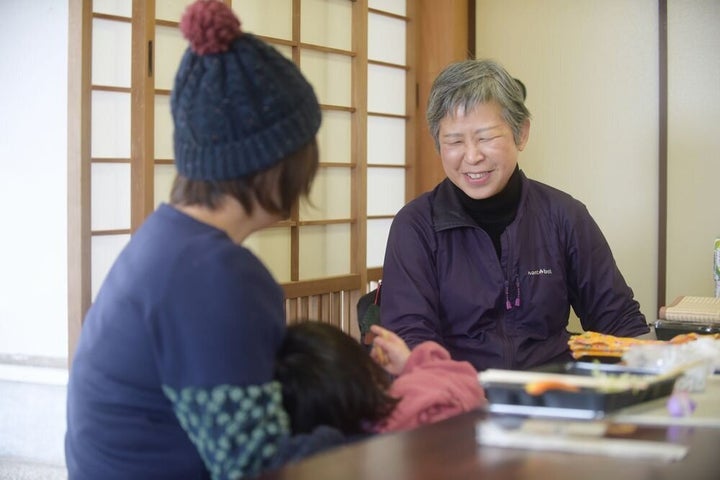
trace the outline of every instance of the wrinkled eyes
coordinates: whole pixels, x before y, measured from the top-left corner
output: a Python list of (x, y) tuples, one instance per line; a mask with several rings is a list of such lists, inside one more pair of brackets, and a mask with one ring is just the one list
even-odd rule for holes
[[(444, 145), (451, 146), (458, 146), (463, 145), (466, 143), (462, 140), (457, 139), (459, 140), (447, 140), (443, 142)], [(498, 138), (500, 138), (499, 134), (498, 136), (486, 137), (482, 137), (475, 139), (476, 144), (477, 143), (485, 143), (489, 142)]]

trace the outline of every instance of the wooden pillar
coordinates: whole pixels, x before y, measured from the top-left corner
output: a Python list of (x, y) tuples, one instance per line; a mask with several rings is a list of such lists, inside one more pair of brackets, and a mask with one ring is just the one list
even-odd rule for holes
[(91, 119), (91, 76), (92, 0), (70, 0), (68, 4), (68, 100), (67, 135), (68, 174), (67, 178), (68, 192), (67, 200), (68, 210), (67, 256), (68, 262), (68, 367), (72, 361), (79, 338), (83, 319), (91, 303), (91, 262), (90, 167), (91, 145), (90, 139)]
[(469, 40), (475, 36), (470, 34), (470, 25), (475, 23), (469, 17), (473, 11), (474, 0), (445, 0), (441, 2), (434, 0), (417, 0), (416, 4), (418, 21), (417, 36), (418, 46), (416, 51), (418, 56), (417, 84), (418, 118), (416, 134), (417, 156), (414, 172), (416, 196), (433, 188), (446, 177), (425, 120), (426, 106), (429, 92), (433, 81), (442, 69), (450, 63), (472, 57), (472, 47)]

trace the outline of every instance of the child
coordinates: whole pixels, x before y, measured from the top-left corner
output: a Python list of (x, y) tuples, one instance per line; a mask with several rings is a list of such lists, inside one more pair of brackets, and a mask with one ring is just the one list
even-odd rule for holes
[(310, 432), (318, 425), (331, 426), (349, 435), (405, 430), (424, 424), (438, 421), (481, 406), (485, 401), (484, 393), (479, 383), (476, 370), (467, 362), (453, 361), (445, 349), (435, 342), (425, 342), (410, 351), (405, 342), (393, 333), (377, 325), (372, 326), (372, 332), (376, 335), (372, 352), (369, 356), (360, 343), (334, 326), (317, 322), (306, 322), (289, 326), (276, 359), (275, 378), (282, 384), (283, 404), (291, 419), (291, 429), (294, 434)]

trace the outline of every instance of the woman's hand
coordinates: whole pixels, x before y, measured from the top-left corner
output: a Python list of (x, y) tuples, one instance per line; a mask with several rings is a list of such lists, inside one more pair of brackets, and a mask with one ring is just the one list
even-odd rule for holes
[(389, 373), (393, 375), (399, 375), (403, 370), (410, 354), (410, 350), (404, 341), (394, 333), (378, 325), (372, 325), (371, 330), (376, 336), (373, 341), (373, 347), (370, 353), (371, 357)]

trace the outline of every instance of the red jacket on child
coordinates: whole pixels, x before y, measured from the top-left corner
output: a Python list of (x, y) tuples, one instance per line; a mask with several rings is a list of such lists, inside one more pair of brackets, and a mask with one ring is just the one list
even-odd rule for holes
[(485, 402), (484, 392), (479, 382), (477, 371), (469, 362), (452, 360), (448, 351), (436, 342), (425, 341), (413, 349), (403, 370), (390, 387), (389, 393), (400, 400), (393, 412), (389, 417), (375, 427), (375, 432), (384, 432), (410, 429), (420, 425), (439, 421), (482, 406)]

